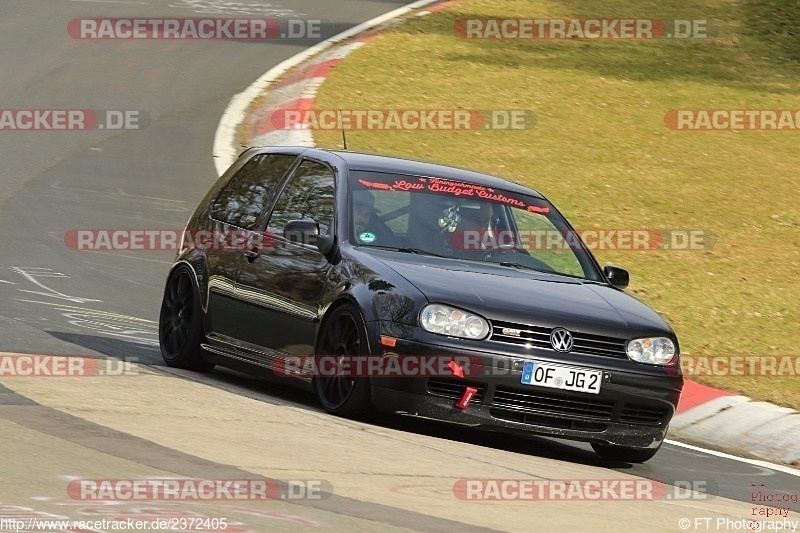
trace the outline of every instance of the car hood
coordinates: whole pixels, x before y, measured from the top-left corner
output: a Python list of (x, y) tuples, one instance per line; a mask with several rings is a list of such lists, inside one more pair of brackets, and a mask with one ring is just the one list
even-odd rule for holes
[(445, 303), (478, 313), (490, 320), (551, 327), (564, 327), (572, 331), (623, 338), (632, 338), (637, 336), (674, 335), (666, 322), (654, 311), (642, 302), (623, 292), (610, 286), (568, 277), (515, 269), (491, 264), (425, 257), (425, 264), (395, 254), (381, 254), (380, 260), (420, 290), (430, 302)]

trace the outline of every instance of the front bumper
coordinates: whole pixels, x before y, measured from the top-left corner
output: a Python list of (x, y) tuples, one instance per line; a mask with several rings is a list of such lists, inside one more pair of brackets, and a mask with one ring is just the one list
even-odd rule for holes
[[(503, 351), (509, 347), (488, 346), (499, 350), (486, 351), (468, 350), (456, 339), (451, 345), (398, 339), (397, 345), (383, 352), (384, 357), (419, 355), (443, 357), (458, 355), (481, 361), (484, 368), (480, 375), (422, 377), (413, 379), (394, 377), (371, 378), (373, 405), (383, 411), (415, 416), (485, 429), (516, 431), (575, 440), (641, 448), (656, 448), (665, 437), (669, 423), (674, 415), (683, 385), (683, 377), (662, 367), (653, 367), (615, 358), (579, 356), (527, 350), (523, 353)], [(599, 394), (569, 391), (520, 383), (523, 362), (531, 359), (571, 365), (604, 371)], [(457, 406), (468, 386), (478, 390), (465, 409)]]

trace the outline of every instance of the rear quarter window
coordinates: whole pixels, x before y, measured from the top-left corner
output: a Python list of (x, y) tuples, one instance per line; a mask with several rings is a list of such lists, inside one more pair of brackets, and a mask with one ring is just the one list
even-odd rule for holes
[(281, 181), (296, 159), (296, 156), (279, 154), (261, 154), (254, 157), (243, 166), (223, 188), (212, 204), (210, 211), (211, 218), (242, 228), (251, 229), (255, 226), (265, 209), (269, 207), (277, 194)]

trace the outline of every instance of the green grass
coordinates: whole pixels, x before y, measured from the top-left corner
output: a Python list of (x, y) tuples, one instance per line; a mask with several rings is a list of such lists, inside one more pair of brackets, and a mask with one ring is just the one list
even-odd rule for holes
[[(609, 228), (691, 229), (712, 231), (717, 239), (712, 249), (688, 251), (596, 251), (599, 262), (623, 265), (633, 273), (629, 292), (657, 309), (676, 329), (684, 355), (800, 355), (800, 149), (800, 131), (673, 131), (664, 126), (664, 116), (669, 109), (800, 109), (800, 64), (796, 61), (798, 9), (787, 2), (709, 0), (702, 3), (608, 0), (600, 2), (516, 0), (464, 0), (431, 16), (413, 18), (367, 43), (334, 70), (319, 93), (315, 108), (372, 109), (400, 108), (529, 109), (539, 118), (535, 127), (521, 131), (349, 131), (348, 148), (435, 161), (479, 170), (531, 186), (548, 196), (578, 229)], [(712, 18), (720, 28), (717, 37), (702, 40), (616, 41), (498, 41), (457, 39), (452, 30), (455, 19), (489, 17), (644, 17), (674, 19)], [(800, 409), (799, 378), (713, 378), (702, 381), (762, 399)], [(314, 133), (318, 146), (341, 147), (341, 133), (326, 131)]]

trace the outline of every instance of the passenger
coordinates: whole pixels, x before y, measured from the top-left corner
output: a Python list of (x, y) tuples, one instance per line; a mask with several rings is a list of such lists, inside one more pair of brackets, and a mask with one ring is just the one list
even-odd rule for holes
[(461, 218), (458, 228), (451, 240), (454, 249), (460, 251), (459, 255), (466, 258), (479, 257), (490, 251), (497, 249), (498, 245), (493, 224), (494, 216), (492, 205), (486, 202), (482, 202), (478, 209), (461, 207)]

